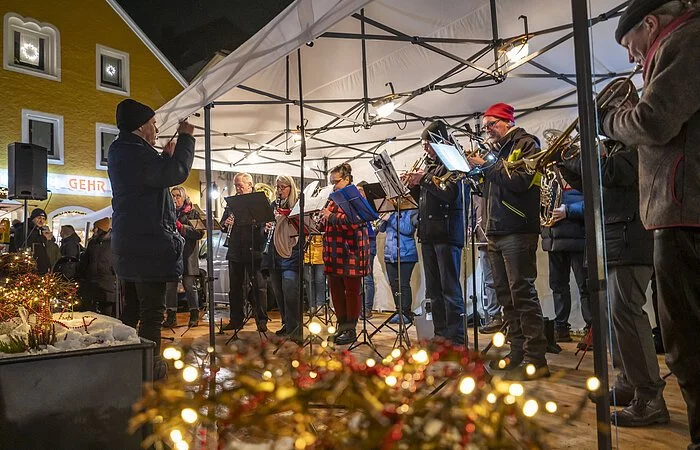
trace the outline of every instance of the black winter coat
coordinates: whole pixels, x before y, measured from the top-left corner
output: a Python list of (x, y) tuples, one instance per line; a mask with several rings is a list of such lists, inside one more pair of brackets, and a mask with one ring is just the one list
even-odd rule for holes
[[(603, 192), (606, 256), (608, 265), (653, 265), (653, 233), (644, 229), (639, 214), (638, 165), (638, 155), (636, 149), (624, 148), (619, 144), (607, 157), (602, 159), (601, 176)], [(581, 189), (580, 160), (576, 158), (559, 164), (562, 175), (574, 188)]]
[(514, 161), (526, 157), (531, 157), (540, 151), (539, 142), (536, 137), (529, 134), (521, 128), (515, 128), (503, 137), (496, 143), (496, 147), (500, 149), (496, 163), (484, 168), (483, 173), (486, 180), (483, 194), (486, 199), (486, 213), (487, 221), (485, 229), (487, 236), (523, 233), (540, 233), (539, 209), (540, 201), (540, 192), (538, 180), (534, 175), (528, 174), (522, 169), (512, 170), (509, 175), (504, 168), (503, 161), (508, 160)]
[(583, 195), (580, 191), (573, 189), (569, 189), (562, 192), (562, 205), (566, 206), (567, 214), (566, 218), (557, 222), (551, 227), (541, 227), (542, 247), (543, 251), (550, 251), (583, 252), (585, 249), (585, 230), (583, 218)]
[[(226, 255), (226, 260), (241, 263), (251, 264), (251, 247), (255, 245), (252, 255), (257, 262), (261, 259), (263, 249), (266, 241), (265, 224), (261, 224), (251, 227), (251, 225), (237, 225), (234, 220), (233, 228), (230, 233), (228, 249)], [(227, 206), (224, 211), (221, 221), (222, 225), (231, 214)], [(230, 230), (224, 230), (225, 233)]]
[(39, 228), (35, 226), (33, 222), (28, 222), (28, 236), (25, 243), (24, 227), (23, 223), (18, 224), (15, 230), (13, 238), (10, 247), (10, 252), (17, 252), (25, 248), (32, 250), (34, 259), (36, 262), (38, 274), (46, 274), (51, 268), (47, 252), (45, 247), (46, 239), (41, 233)]
[(172, 157), (161, 155), (148, 143), (135, 134), (122, 132), (110, 146), (108, 160), (108, 171), (113, 193), (112, 247), (114, 267), (117, 274), (122, 280), (136, 282), (177, 281), (183, 270), (182, 255), (184, 240), (176, 230), (175, 207), (168, 187), (180, 184), (187, 179), (193, 162), (195, 140), (191, 135), (180, 134)]
[[(464, 226), (462, 189), (461, 184), (449, 181), (445, 190), (438, 188), (433, 182), (433, 176), (441, 176), (447, 173), (446, 167), (438, 159), (428, 165), (420, 184), (411, 189), (411, 194), (418, 202), (419, 207), (418, 222), (418, 236), (421, 243), (432, 244), (449, 244), (462, 247), (464, 243)], [(466, 205), (468, 209), (468, 197), (467, 197)], [(468, 189), (465, 195), (469, 195)]]
[(83, 250), (80, 237), (75, 233), (74, 233), (61, 240), (60, 249), (61, 258), (66, 258), (61, 266), (61, 273), (67, 278), (72, 280), (77, 278), (78, 272), (78, 267), (80, 255)]
[(199, 242), (204, 235), (204, 231), (195, 229), (194, 224), (195, 220), (201, 220), (200, 215), (195, 209), (193, 209), (191, 204), (184, 204), (183, 207), (177, 210), (177, 221), (182, 225), (178, 227), (180, 233), (185, 240), (183, 254), (183, 275), (199, 275)]
[(115, 301), (115, 276), (112, 262), (111, 241), (111, 232), (106, 232), (102, 230), (98, 230), (88, 241), (85, 253), (81, 259), (81, 271), (83, 275), (83, 282), (81, 283), (82, 291), (89, 296), (89, 300), (93, 302), (108, 302), (110, 303)]

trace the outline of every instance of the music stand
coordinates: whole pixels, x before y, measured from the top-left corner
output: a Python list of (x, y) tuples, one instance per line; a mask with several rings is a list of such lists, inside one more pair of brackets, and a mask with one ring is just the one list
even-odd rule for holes
[[(397, 228), (396, 239), (398, 274), (398, 287), (397, 292), (393, 293), (398, 302), (397, 310), (387, 318), (370, 336), (371, 337), (380, 332), (385, 325), (397, 333), (397, 337), (394, 344), (394, 348), (410, 348), (411, 344), (404, 318), (401, 288), (401, 279), (400, 234), (399, 230), (401, 219), (401, 211), (419, 208), (406, 186), (400, 179), (386, 150), (379, 155), (375, 155), (371, 163), (374, 168), (384, 194), (382, 198), (378, 198), (380, 194), (376, 190), (372, 193), (378, 212), (397, 212)], [(398, 331), (391, 327), (388, 323), (398, 314), (399, 320)]]
[[(251, 192), (253, 193), (225, 197), (225, 201), (231, 214), (235, 219), (235, 225), (245, 226), (250, 224), (251, 230), (251, 264), (250, 277), (253, 282), (253, 295), (259, 308), (259, 302), (257, 280), (255, 268), (255, 227), (260, 224), (264, 224), (275, 220), (273, 212), (265, 193), (261, 192)], [(238, 334), (250, 317), (246, 317), (241, 327), (235, 330), (233, 336), (225, 343), (227, 344), (232, 340), (238, 339)], [(261, 334), (266, 335), (263, 331)]]

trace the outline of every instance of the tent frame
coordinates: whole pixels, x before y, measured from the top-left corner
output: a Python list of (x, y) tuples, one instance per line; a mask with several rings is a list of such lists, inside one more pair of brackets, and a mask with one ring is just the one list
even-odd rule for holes
[[(299, 99), (290, 98), (290, 60), (286, 57), (286, 97), (243, 85), (236, 88), (260, 95), (265, 100), (233, 101), (214, 101), (204, 106), (204, 133), (194, 137), (205, 137), (204, 157), (196, 156), (205, 160), (207, 221), (207, 246), (213, 248), (211, 226), (213, 222), (211, 198), (208, 194), (212, 186), (212, 160), (244, 170), (245, 166), (282, 163), (299, 169), (303, 180), (306, 152), (339, 146), (357, 153), (351, 157), (308, 158), (306, 161), (323, 161), (325, 167), (317, 172), (325, 178), (328, 174), (330, 161), (350, 161), (370, 158), (374, 151), (389, 141), (414, 141), (391, 155), (395, 157), (417, 146), (419, 141), (408, 138), (341, 143), (318, 137), (326, 130), (391, 125), (412, 122), (426, 122), (438, 119), (456, 119), (454, 123), (448, 125), (458, 137), (467, 135), (462, 128), (468, 121), (481, 117), (481, 111), (445, 116), (422, 116), (403, 109), (395, 110), (405, 116), (405, 120), (369, 119), (369, 104), (384, 97), (372, 98), (368, 97), (366, 47), (367, 41), (389, 41), (408, 42), (444, 56), (458, 64), (425, 86), (410, 92), (409, 99), (433, 90), (459, 89), (488, 82), (500, 83), (508, 76), (527, 78), (555, 78), (575, 88), (535, 107), (518, 110), (517, 118), (542, 110), (578, 107), (582, 140), (582, 162), (584, 183), (585, 221), (594, 225), (586, 228), (587, 259), (589, 270), (589, 289), (593, 307), (593, 325), (597, 331), (594, 335), (594, 368), (600, 383), (596, 404), (598, 449), (612, 448), (608, 395), (607, 328), (603, 322), (607, 314), (605, 265), (601, 234), (595, 232), (602, 229), (602, 214), (597, 152), (593, 145), (596, 132), (596, 114), (593, 96), (593, 85), (629, 73), (592, 73), (588, 30), (599, 23), (618, 16), (628, 2), (624, 2), (593, 19), (588, 19), (588, 0), (572, 0), (572, 23), (531, 32), (505, 39), (499, 38), (495, 0), (489, 0), (493, 35), (492, 40), (438, 38), (411, 36), (365, 16), (363, 9), (351, 16), (360, 22), (360, 33), (325, 32), (318, 38), (361, 40), (362, 57), (363, 99), (302, 99), (301, 52), (297, 49), (299, 69)], [(234, 148), (212, 148), (211, 136), (234, 136), (238, 133), (215, 131), (211, 129), (211, 110), (217, 106), (264, 105), (286, 105), (286, 128), (274, 132), (275, 136), (264, 144), (241, 150)], [(509, 67), (498, 67), (498, 50), (506, 42), (569, 30), (573, 30)], [(301, 121), (297, 128), (301, 133), (301, 162), (288, 161), (262, 155), (264, 162), (249, 163), (243, 162), (250, 152), (269, 151), (266, 146), (283, 147), (288, 153), (290, 137), (290, 106), (299, 106)], [(541, 55), (574, 38), (576, 74), (559, 73), (534, 60)], [(208, 251), (207, 262), (210, 318), (209, 322), (210, 344), (214, 348), (213, 255)], [(484, 46), (467, 59), (434, 46), (433, 43), (479, 44)], [(306, 128), (303, 117), (305, 109), (333, 117), (326, 124), (315, 128)], [(246, 154), (236, 164), (212, 158), (213, 152), (240, 150)], [(470, 79), (441, 84), (459, 74), (465, 67), (477, 70), (480, 74)], [(316, 105), (346, 103), (352, 105), (340, 114)], [(492, 51), (494, 59), (494, 70), (478, 66), (477, 62)], [(510, 72), (525, 64), (531, 65), (542, 73), (515, 74)], [(365, 29), (367, 24), (389, 34), (368, 34)], [(577, 103), (557, 104), (575, 94), (579, 94)], [(324, 144), (316, 147), (306, 147), (307, 140)], [(372, 151), (357, 147), (374, 143)], [(352, 114), (362, 114), (363, 121), (353, 118)]]

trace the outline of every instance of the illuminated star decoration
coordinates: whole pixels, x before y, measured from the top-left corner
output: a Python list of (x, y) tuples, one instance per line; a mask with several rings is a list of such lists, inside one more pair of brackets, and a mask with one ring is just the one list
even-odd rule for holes
[(110, 64), (111, 65), (107, 65), (105, 69), (106, 74), (112, 77), (115, 76), (116, 72), (117, 72), (115, 67), (114, 66)]
[(39, 58), (39, 51), (37, 47), (33, 44), (29, 43), (25, 43), (21, 46), (20, 50), (22, 58), (30, 62), (34, 63), (38, 62)]

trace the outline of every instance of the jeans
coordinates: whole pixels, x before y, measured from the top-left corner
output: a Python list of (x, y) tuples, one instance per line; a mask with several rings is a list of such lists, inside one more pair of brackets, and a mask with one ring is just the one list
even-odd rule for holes
[(700, 354), (697, 349), (700, 338), (700, 264), (700, 229), (682, 228), (669, 228), (654, 230), (654, 263), (659, 299), (659, 315), (663, 340), (666, 352), (666, 361), (679, 383), (683, 397), (686, 402), (691, 442), (687, 449), (700, 449), (700, 371)]
[[(266, 324), (268, 320), (267, 311), (267, 282), (260, 272), (260, 262), (258, 259), (253, 266), (254, 273), (251, 277), (251, 267), (250, 263), (244, 263), (228, 261), (230, 322), (237, 328), (240, 328), (245, 320), (245, 298), (247, 297), (253, 309), (253, 315), (257, 325)], [(252, 283), (252, 288), (249, 296), (248, 282)]]
[(318, 308), (324, 305), (326, 301), (326, 284), (323, 264), (305, 264), (304, 269), (304, 277), (306, 286), (309, 305), (310, 308)]
[(367, 275), (364, 276), (364, 303), (366, 312), (368, 313), (372, 311), (374, 305), (375, 293), (375, 286), (373, 270), (375, 256), (371, 255), (369, 260), (368, 271)]
[(649, 318), (643, 308), (646, 302), (646, 289), (649, 284), (653, 270), (651, 266), (637, 265), (633, 266), (608, 266), (608, 286), (614, 339), (612, 350), (614, 366), (620, 370), (616, 387), (622, 390), (634, 393), (636, 397), (642, 400), (652, 400), (662, 393), (665, 383), (660, 377), (658, 361), (656, 355)]
[(464, 316), (465, 312), (462, 291), (459, 278), (460, 274), (462, 247), (446, 244), (433, 244), (423, 243), (421, 249), (426, 279), (426, 297), (432, 301), (432, 312), (435, 335), (452, 341), (457, 344), (465, 344)]
[(479, 259), (482, 269), (482, 275), (484, 290), (484, 298), (483, 311), (488, 318), (492, 318), (501, 314), (501, 308), (498, 303), (494, 286), (493, 275), (490, 263), (488, 257), (488, 252), (486, 248), (478, 248)]
[[(191, 275), (183, 275), (182, 279), (182, 283), (185, 290), (189, 311), (200, 309), (199, 308), (197, 292), (194, 288), (194, 283), (195, 277)], [(168, 282), (166, 285), (166, 309), (176, 311), (178, 307), (178, 291), (177, 293), (178, 282)]]
[[(402, 262), (399, 269), (399, 264), (395, 262), (386, 262), (387, 277), (390, 285), (396, 309), (402, 311), (404, 315), (409, 317), (412, 310), (412, 303), (413, 301), (411, 285), (411, 276), (416, 263), (414, 262)], [(399, 273), (401, 278), (399, 287)], [(398, 302), (401, 301), (401, 308)], [(400, 289), (400, 295), (398, 295)]]
[(502, 306), (505, 320), (509, 323), (508, 334), (511, 341), (511, 352), (513, 356), (523, 357), (525, 362), (537, 365), (546, 364), (545, 354), (547, 343), (544, 333), (544, 323), (542, 311), (535, 285), (535, 280), (537, 275), (536, 256), (539, 234), (512, 234), (488, 237), (488, 250), (498, 302)]
[(289, 335), (294, 337), (298, 337), (302, 335), (300, 319), (301, 308), (299, 294), (299, 283), (298, 272), (293, 270), (288, 270), (272, 269), (270, 272), (270, 278), (284, 327)]
[(328, 280), (331, 296), (338, 322), (338, 331), (342, 331), (350, 329), (355, 329), (360, 313), (361, 305), (361, 297), (360, 293), (361, 285), (361, 281), (360, 277), (346, 277), (329, 274)]
[(138, 335), (155, 343), (154, 356), (154, 366), (160, 361), (161, 335), (161, 326), (165, 309), (166, 282), (123, 282), (125, 304), (121, 319), (124, 324), (137, 329)]
[(584, 252), (548, 251), (549, 267), (549, 286), (552, 291), (555, 310), (555, 328), (569, 330), (570, 326), (568, 322), (571, 309), (571, 292), (569, 284), (570, 278), (570, 271), (573, 270), (574, 275), (578, 288), (581, 304), (581, 310), (586, 326), (590, 326), (592, 319), (588, 292), (586, 283), (587, 275), (587, 270), (584, 266)]

